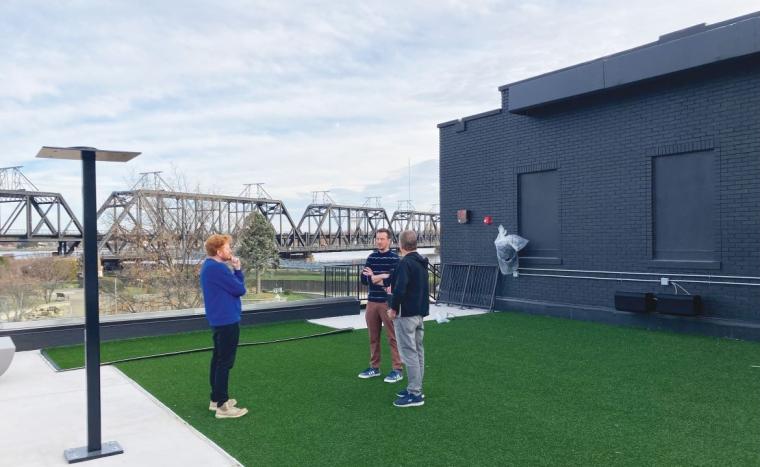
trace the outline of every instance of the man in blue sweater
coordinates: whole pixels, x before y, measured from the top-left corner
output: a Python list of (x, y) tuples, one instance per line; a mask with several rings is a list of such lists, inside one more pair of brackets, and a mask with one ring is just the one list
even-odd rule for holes
[(393, 321), (387, 315), (388, 305), (386, 288), (390, 285), (393, 272), (399, 261), (398, 255), (390, 250), (391, 234), (387, 228), (381, 228), (376, 231), (375, 240), (377, 250), (370, 254), (361, 273), (361, 282), (368, 286), (368, 299), (365, 312), (365, 318), (367, 325), (370, 344), (370, 367), (358, 374), (359, 378), (365, 379), (380, 376), (381, 345), (380, 340), (382, 327), (385, 327), (387, 340), (390, 348), (392, 361), (392, 370), (383, 380), (388, 383), (394, 383), (403, 379), (401, 358), (398, 351)]
[(235, 406), (238, 401), (229, 398), (228, 392), (229, 374), (234, 365), (240, 330), (239, 325), (241, 314), (241, 302), (240, 297), (246, 294), (244, 279), (239, 258), (233, 256), (230, 247), (231, 239), (229, 235), (216, 234), (209, 237), (205, 243), (205, 248), (208, 256), (203, 262), (200, 272), (200, 282), (203, 294), (207, 320), (213, 331), (214, 350), (211, 358), (209, 379), (211, 390), (209, 410), (215, 411), (215, 418), (236, 418), (244, 416), (249, 410)]
[(396, 394), (398, 399), (393, 402), (395, 407), (411, 407), (424, 405), (424, 396), (422, 389), (424, 370), (424, 349), (423, 345), (424, 329), (423, 318), (429, 314), (428, 260), (417, 252), (417, 234), (413, 231), (408, 230), (401, 233), (399, 241), (402, 258), (395, 272), (392, 289), (391, 307), (388, 311), (389, 316), (394, 319), (399, 348), (408, 376), (408, 387)]

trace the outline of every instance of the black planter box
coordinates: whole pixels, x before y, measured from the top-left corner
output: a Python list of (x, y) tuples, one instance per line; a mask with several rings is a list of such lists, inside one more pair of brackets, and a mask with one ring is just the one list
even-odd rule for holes
[(702, 310), (702, 305), (701, 296), (695, 295), (657, 294), (655, 299), (656, 305), (655, 309), (657, 313), (690, 316), (694, 316), (700, 314)]
[(616, 291), (615, 296), (615, 307), (617, 310), (644, 313), (653, 311), (655, 307), (654, 293), (632, 292)]

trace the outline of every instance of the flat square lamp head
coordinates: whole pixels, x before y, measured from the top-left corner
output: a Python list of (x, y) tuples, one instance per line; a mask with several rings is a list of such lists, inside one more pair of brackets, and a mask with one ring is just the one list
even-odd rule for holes
[(126, 162), (132, 159), (142, 153), (136, 152), (101, 150), (89, 147), (76, 147), (64, 148), (43, 146), (35, 157), (40, 158), (58, 159), (75, 160), (82, 160), (82, 151), (90, 151), (95, 152), (95, 161), (122, 162)]

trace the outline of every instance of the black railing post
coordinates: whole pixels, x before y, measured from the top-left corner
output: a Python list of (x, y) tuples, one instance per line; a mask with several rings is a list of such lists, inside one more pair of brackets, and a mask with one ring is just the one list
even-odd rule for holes
[(468, 281), (470, 276), (471, 266), (467, 264), (467, 271), (462, 292), (462, 298), (460, 304), (461, 307), (464, 307), (466, 295)]
[(362, 289), (361, 285), (361, 274), (362, 270), (361, 270), (359, 265), (355, 265), (353, 273), (354, 273), (356, 288), (356, 296), (357, 300), (361, 300), (361, 293)]

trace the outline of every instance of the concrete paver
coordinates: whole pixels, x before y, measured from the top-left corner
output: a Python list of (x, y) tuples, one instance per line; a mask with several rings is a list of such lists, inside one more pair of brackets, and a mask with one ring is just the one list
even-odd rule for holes
[[(17, 352), (10, 369), (0, 379), (0, 465), (30, 467), (67, 465), (63, 455), (65, 449), (83, 446), (87, 444), (86, 411), (86, 386), (84, 369), (56, 373), (38, 351)], [(102, 425), (102, 441), (118, 441), (125, 452), (120, 455), (87, 461), (86, 465), (101, 466), (162, 466), (173, 465), (232, 466), (240, 464), (220, 448), (178, 417), (115, 367), (101, 367)], [(199, 401), (199, 410), (205, 409), (205, 401)]]
[[(360, 314), (344, 316), (324, 318), (309, 320), (312, 323), (337, 329), (349, 328), (360, 329), (367, 329), (364, 310)], [(468, 308), (463, 308), (445, 305), (431, 305), (430, 310), (430, 315), (425, 318), (426, 321), (433, 320), (440, 316), (449, 318), (449, 319), (463, 316), (478, 315), (487, 313), (487, 311), (482, 309)]]

